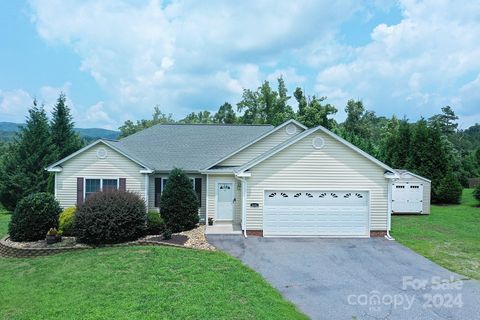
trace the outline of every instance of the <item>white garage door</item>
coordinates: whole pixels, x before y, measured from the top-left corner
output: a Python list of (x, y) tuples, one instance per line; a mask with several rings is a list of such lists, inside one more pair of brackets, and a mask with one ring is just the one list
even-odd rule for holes
[(396, 213), (423, 213), (423, 185), (418, 183), (393, 183), (392, 186), (392, 211)]
[(360, 237), (369, 236), (369, 225), (368, 192), (361, 191), (286, 191), (265, 191), (263, 232), (265, 236), (345, 236)]

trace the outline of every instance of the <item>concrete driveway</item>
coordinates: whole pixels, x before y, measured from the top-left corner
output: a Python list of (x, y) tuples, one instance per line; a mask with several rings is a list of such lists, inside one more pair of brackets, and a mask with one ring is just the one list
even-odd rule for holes
[[(480, 282), (466, 279), (443, 268), (394, 241), (389, 241), (383, 238), (357, 239), (279, 238), (244, 237), (236, 235), (209, 235), (208, 240), (216, 247), (227, 252), (261, 274), (290, 301), (297, 305), (299, 309), (313, 319), (480, 319)], [(435, 285), (439, 280), (443, 281), (443, 286)]]

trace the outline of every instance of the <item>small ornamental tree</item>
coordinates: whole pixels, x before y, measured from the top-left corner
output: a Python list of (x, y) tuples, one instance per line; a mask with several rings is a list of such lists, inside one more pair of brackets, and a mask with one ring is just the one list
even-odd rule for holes
[(178, 232), (193, 229), (199, 221), (198, 211), (199, 205), (197, 197), (192, 185), (192, 183), (183, 170), (176, 168), (171, 171), (166, 185), (161, 197), (160, 208), (161, 215), (165, 223), (165, 227), (172, 232)]
[(36, 193), (25, 197), (19, 201), (13, 213), (11, 221), (9, 225), (9, 233), (12, 240), (17, 241), (34, 241), (44, 239), (50, 228), (57, 228), (59, 215), (62, 210), (52, 194), (45, 193)]

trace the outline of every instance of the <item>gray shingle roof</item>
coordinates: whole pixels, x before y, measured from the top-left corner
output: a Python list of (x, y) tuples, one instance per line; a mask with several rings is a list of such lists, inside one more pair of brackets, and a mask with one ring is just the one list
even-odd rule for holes
[(158, 171), (168, 171), (175, 167), (188, 171), (200, 170), (217, 161), (273, 129), (271, 125), (214, 125), (192, 124), (159, 124), (115, 142), (109, 141), (113, 145), (123, 152), (149, 166), (149, 168)]

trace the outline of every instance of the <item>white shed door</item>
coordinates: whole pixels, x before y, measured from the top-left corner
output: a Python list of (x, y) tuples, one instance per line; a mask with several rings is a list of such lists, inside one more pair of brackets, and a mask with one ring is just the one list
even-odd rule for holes
[(393, 183), (392, 186), (392, 211), (398, 213), (419, 213), (423, 212), (423, 185), (419, 183)]
[(265, 236), (343, 236), (362, 237), (369, 236), (369, 225), (368, 192), (362, 191), (307, 191), (277, 191), (265, 191), (263, 231)]

